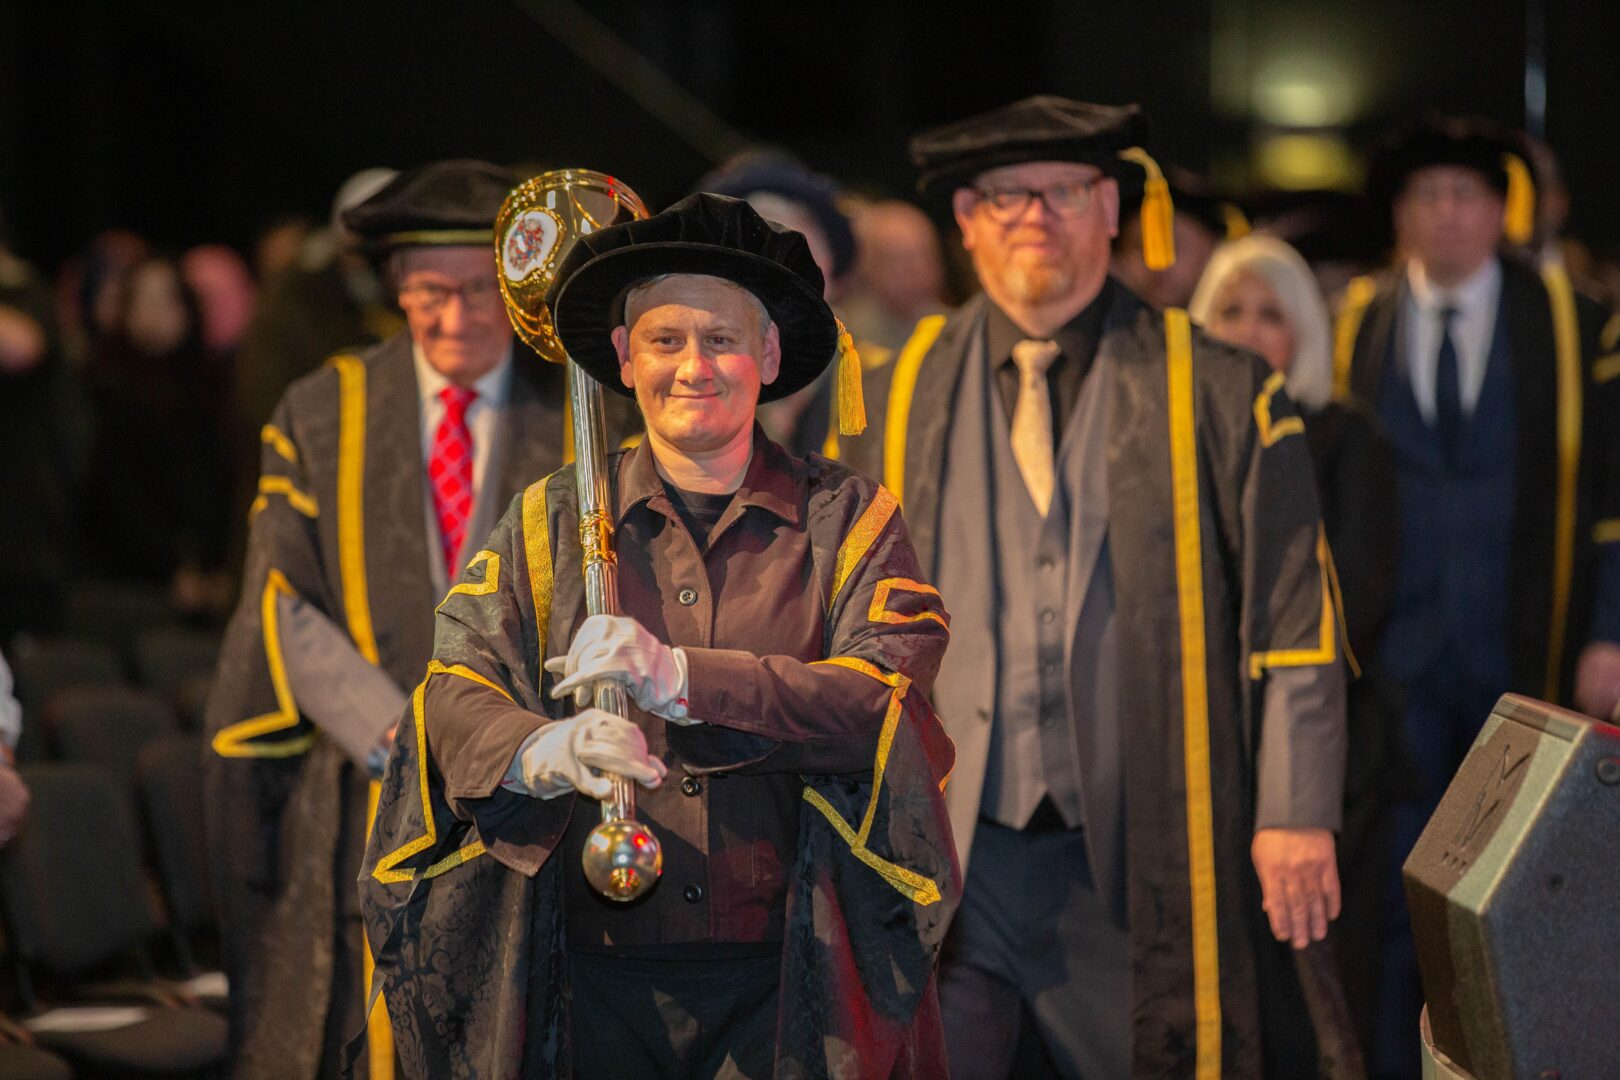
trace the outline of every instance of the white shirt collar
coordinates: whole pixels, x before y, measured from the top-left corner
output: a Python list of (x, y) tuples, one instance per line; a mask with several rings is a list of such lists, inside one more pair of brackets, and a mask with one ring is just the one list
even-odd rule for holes
[(1454, 288), (1443, 290), (1430, 281), (1421, 262), (1415, 259), (1409, 260), (1407, 266), (1407, 281), (1413, 300), (1424, 312), (1437, 313), (1446, 306), (1455, 307), (1459, 313), (1476, 313), (1493, 304), (1501, 284), (1501, 268), (1498, 259), (1492, 258), (1473, 274)]
[[(498, 406), (504, 403), (509, 389), (513, 349), (509, 339), (505, 353), (498, 364), (473, 384), (473, 388), (477, 395), (474, 404)], [(413, 359), (416, 370), (420, 399), (424, 405), (437, 401), (442, 390), (451, 385), (450, 381), (427, 362), (421, 346), (413, 340), (412, 345)]]

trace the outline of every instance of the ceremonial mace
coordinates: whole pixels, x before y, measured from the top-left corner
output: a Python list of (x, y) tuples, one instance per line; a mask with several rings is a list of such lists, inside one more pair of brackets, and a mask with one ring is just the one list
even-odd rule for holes
[[(529, 179), (508, 195), (495, 222), (496, 261), (506, 310), (517, 335), (546, 361), (567, 365), (587, 614), (619, 614), (611, 484), (606, 462), (607, 451), (602, 386), (571, 361), (557, 334), (545, 298), (565, 254), (579, 236), (619, 223), (649, 216), (643, 201), (629, 188), (609, 175), (582, 169), (554, 170)], [(601, 805), (602, 820), (590, 833), (582, 857), (585, 878), (604, 896), (615, 901), (632, 901), (656, 885), (662, 870), (661, 846), (652, 832), (636, 819), (634, 782), (620, 775), (607, 774), (613, 789)], [(626, 688), (611, 679), (600, 679), (593, 686), (594, 705), (617, 716), (629, 717)]]

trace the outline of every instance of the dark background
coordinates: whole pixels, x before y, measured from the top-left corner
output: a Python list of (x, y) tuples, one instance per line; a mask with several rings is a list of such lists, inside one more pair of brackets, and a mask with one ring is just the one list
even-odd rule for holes
[(19, 254), (51, 266), (105, 227), (128, 226), (171, 248), (211, 239), (246, 246), (264, 223), (291, 210), (324, 217), (337, 184), (357, 168), (463, 155), (534, 166), (581, 165), (621, 175), (656, 207), (674, 199), (741, 139), (773, 141), (799, 152), (811, 165), (878, 193), (909, 193), (905, 137), (916, 129), (1037, 92), (1145, 105), (1155, 126), (1151, 149), (1164, 160), (1211, 171), (1237, 191), (1256, 183), (1268, 135), (1327, 135), (1347, 155), (1335, 182), (1354, 184), (1359, 153), (1389, 118), (1422, 106), (1525, 125), (1526, 49), (1546, 57), (1546, 136), (1563, 158), (1574, 201), (1573, 233), (1603, 245), (1620, 241), (1620, 201), (1610, 196), (1616, 103), (1620, 103), (1620, 4), (1592, 0), (1431, 0), (1382, 3), (1281, 0), (984, 3), (742, 0), (629, 0), (611, 6), (537, 0), (240, 3), (227, 0), (121, 3), (104, 0), (0, 0), (0, 209)]

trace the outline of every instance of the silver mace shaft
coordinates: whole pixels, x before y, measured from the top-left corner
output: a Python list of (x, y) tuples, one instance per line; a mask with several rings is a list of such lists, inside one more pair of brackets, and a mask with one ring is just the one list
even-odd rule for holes
[[(613, 546), (612, 486), (607, 471), (607, 451), (602, 387), (570, 360), (567, 365), (572, 414), (577, 498), (587, 614), (619, 614), (616, 555)], [(656, 885), (662, 869), (661, 846), (651, 830), (637, 820), (634, 782), (620, 775), (606, 773), (612, 785), (611, 795), (601, 803), (602, 821), (591, 831), (581, 858), (587, 880), (605, 897), (618, 901), (632, 901)], [(594, 706), (620, 717), (629, 717), (626, 688), (611, 679), (600, 679), (593, 685)]]

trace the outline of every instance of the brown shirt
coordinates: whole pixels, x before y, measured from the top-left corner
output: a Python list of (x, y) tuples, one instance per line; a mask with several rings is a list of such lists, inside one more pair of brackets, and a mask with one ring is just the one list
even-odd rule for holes
[[(701, 550), (676, 509), (645, 444), (618, 459), (615, 508), (621, 608), (663, 641), (685, 647), (690, 665), (689, 709), (703, 724), (685, 728), (636, 712), (650, 749), (670, 766), (670, 776), (656, 793), (638, 789), (639, 815), (662, 839), (665, 862), (663, 881), (646, 899), (629, 906), (601, 901), (587, 887), (576, 865), (585, 835), (599, 818), (598, 805), (573, 794), (542, 801), (501, 789), (500, 781), (537, 717), (471, 679), (441, 678), (426, 683), (425, 731), (456, 816), (474, 821), (492, 856), (530, 873), (560, 846), (570, 946), (652, 946), (691, 942), (780, 942), (807, 774), (870, 776), (896, 693), (927, 694), (948, 636), (938, 596), (923, 582), (893, 498), (864, 476), (827, 461), (794, 459), (756, 430), (754, 456), (742, 484)], [(555, 590), (545, 654), (562, 656), (584, 616), (571, 489), (554, 479), (548, 492)], [(498, 591), (519, 604), (532, 592), (516, 506), (489, 541), (504, 556)], [(523, 641), (470, 651), (493, 661), (467, 665), (500, 685), (528, 677), (500, 659), (524, 654)], [(437, 654), (448, 660), (470, 654), (462, 641), (446, 642), (445, 614), (455, 629), (482, 621), (456, 612), (491, 601), (457, 597), (442, 615)]]

